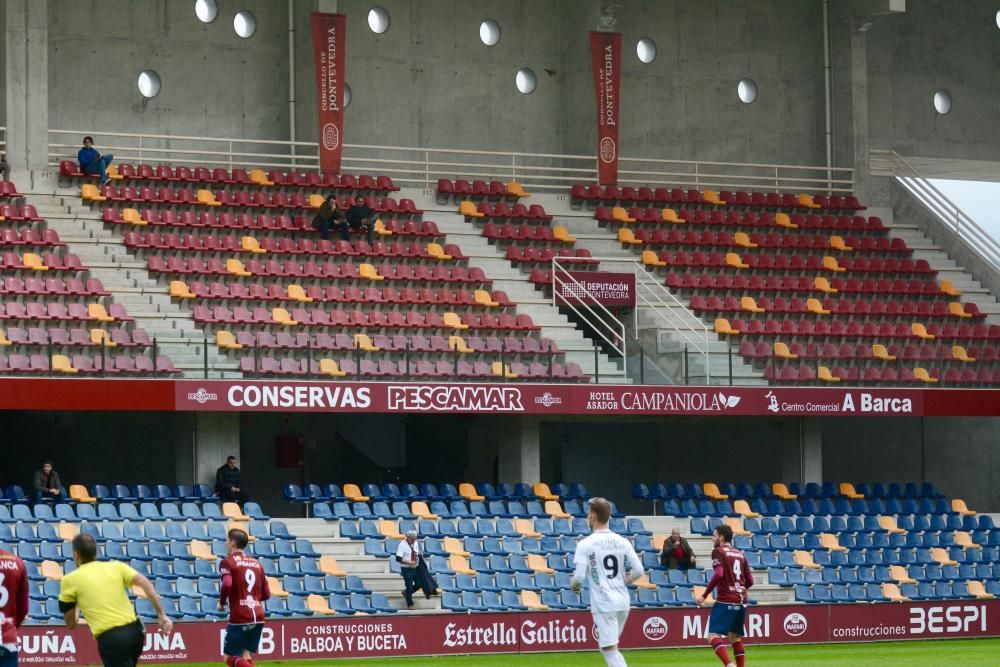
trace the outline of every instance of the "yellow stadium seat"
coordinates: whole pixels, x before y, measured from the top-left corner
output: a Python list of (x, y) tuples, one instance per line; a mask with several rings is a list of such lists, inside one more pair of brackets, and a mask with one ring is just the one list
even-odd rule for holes
[(911, 327), (911, 331), (916, 337), (928, 340), (932, 340), (936, 337), (928, 332), (927, 331), (925, 325), (921, 323), (912, 323)]
[(782, 500), (796, 500), (798, 495), (791, 494), (786, 484), (779, 482), (772, 484), (772, 492), (778, 498)]
[(798, 199), (799, 205), (806, 208), (821, 208), (821, 206), (815, 203), (812, 196), (807, 194), (799, 194)]
[(541, 537), (541, 534), (534, 530), (533, 523), (531, 519), (517, 518), (514, 521), (515, 531), (525, 537), (530, 537), (537, 538)]
[(972, 314), (965, 312), (961, 303), (959, 302), (951, 302), (948, 304), (949, 314), (956, 317), (965, 318), (971, 318)]
[(841, 381), (841, 379), (833, 376), (829, 368), (821, 365), (817, 370), (817, 375), (818, 379), (827, 382), (832, 383), (836, 383)]
[(531, 194), (524, 190), (520, 184), (513, 179), (506, 184), (508, 195), (514, 196), (520, 198), (529, 197)]
[(181, 280), (175, 280), (170, 282), (169, 289), (169, 296), (184, 299), (192, 299), (196, 297), (189, 289), (187, 284)]
[(375, 346), (370, 338), (367, 334), (358, 333), (354, 335), (354, 346), (365, 352), (378, 352), (382, 349), (376, 346)]
[(962, 294), (962, 292), (956, 289), (951, 281), (942, 280), (939, 285), (940, 291), (945, 294), (951, 296), (956, 297), (960, 297)]
[(39, 569), (40, 574), (47, 579), (55, 580), (57, 581), (62, 579), (64, 574), (62, 564), (49, 560), (43, 560)]
[(427, 246), (427, 253), (431, 258), (439, 260), (451, 260), (452, 256), (445, 253), (442, 246), (437, 243), (429, 243)]
[(125, 208), (122, 212), (122, 218), (124, 221), (134, 225), (148, 225), (147, 221), (143, 220), (138, 210), (134, 208)]
[(533, 493), (542, 500), (551, 500), (555, 501), (559, 500), (559, 496), (553, 494), (548, 484), (546, 483), (539, 482), (533, 484), (532, 489)]
[(541, 603), (538, 593), (531, 590), (524, 590), (520, 592), (520, 601), (522, 605), (530, 610), (539, 611), (547, 611), (549, 607)]
[(266, 578), (270, 594), (273, 597), (285, 598), (289, 596), (289, 593), (283, 589), (281, 579), (274, 577), (267, 576)]
[(485, 217), (485, 214), (479, 212), (475, 204), (470, 201), (461, 201), (459, 210), (460, 214), (466, 217), (479, 218)]
[(485, 497), (479, 494), (473, 484), (467, 482), (459, 483), (459, 492), (467, 501), (484, 501)]
[(294, 326), (299, 325), (297, 321), (293, 320), (288, 312), (285, 308), (275, 307), (271, 310), (272, 321), (278, 324), (289, 326)]
[(474, 302), (478, 305), (489, 307), (497, 307), (500, 305), (498, 301), (494, 301), (490, 293), (487, 290), (479, 289), (474, 291)]
[(847, 270), (838, 264), (836, 258), (827, 255), (823, 257), (822, 264), (824, 269), (831, 271), (838, 272), (843, 272)]
[(891, 602), (904, 602), (910, 599), (901, 594), (897, 584), (885, 582), (881, 585), (882, 595)]
[(35, 253), (25, 253), (22, 258), (22, 264), (25, 268), (36, 271), (47, 271), (50, 269), (43, 262), (40, 256)]
[(367, 502), (371, 499), (362, 493), (358, 485), (353, 483), (347, 483), (343, 485), (342, 490), (345, 497), (352, 502)]
[(458, 315), (453, 312), (445, 312), (442, 316), (442, 320), (445, 325), (451, 328), (459, 330), (467, 330), (470, 326), (463, 323)]
[(210, 547), (206, 542), (196, 539), (189, 542), (189, 550), (191, 555), (198, 559), (203, 560), (214, 561), (218, 559), (211, 551)]
[(0, 329), (0, 346), (9, 346), (13, 344), (6, 336), (2, 329)]
[(978, 599), (993, 599), (995, 596), (986, 591), (982, 582), (975, 580), (967, 581), (967, 591)]
[(103, 322), (111, 322), (115, 321), (115, 318), (109, 315), (102, 304), (98, 303), (88, 304), (87, 313), (88, 311), (88, 316), (92, 319)]
[(886, 515), (879, 516), (879, 523), (880, 527), (890, 533), (897, 534), (905, 534), (905, 530), (898, 527), (895, 517)]
[(778, 226), (790, 229), (797, 229), (799, 226), (791, 222), (788, 214), (781, 212), (775, 213), (775, 224)]
[(316, 594), (309, 594), (307, 597), (307, 607), (311, 613), (327, 616), (331, 616), (337, 614), (334, 610), (330, 608), (327, 600), (324, 596)]
[(464, 550), (462, 542), (458, 539), (454, 537), (444, 537), (442, 543), (443, 549), (449, 554), (461, 556), (467, 558), (471, 554)]
[(380, 219), (376, 219), (374, 226), (374, 234), (378, 236), (392, 236), (393, 232), (385, 228), (385, 223)]
[(136, 585), (133, 584), (130, 589), (133, 595), (138, 598), (148, 599), (144, 591)]
[(642, 265), (660, 267), (667, 266), (667, 263), (659, 259), (655, 251), (649, 250), (644, 250), (642, 253)]
[(106, 173), (109, 180), (123, 180), (123, 176), (119, 174), (118, 170), (117, 165), (112, 164), (107, 166)]
[(651, 539), (654, 549), (658, 552), (662, 552), (663, 545), (668, 537), (664, 534), (654, 534)]
[(931, 377), (927, 370), (921, 367), (915, 367), (913, 371), (913, 375), (914, 379), (924, 382), (926, 384), (933, 384), (938, 382), (938, 379)]
[(554, 226), (552, 229), (553, 238), (554, 238), (565, 243), (575, 243), (576, 237), (571, 235), (566, 227), (560, 226)]
[(511, 371), (509, 365), (508, 365), (498, 361), (491, 363), (491, 374), (495, 377), (503, 377), (507, 379), (517, 379), (519, 376)]
[(612, 218), (616, 221), (624, 223), (633, 223), (637, 221), (628, 215), (628, 213), (624, 207), (617, 206), (612, 208)]
[(823, 308), (822, 303), (818, 299), (814, 298), (808, 298), (806, 305), (808, 311), (813, 313), (822, 315), (826, 315), (831, 313), (831, 311)]
[(685, 224), (685, 220), (679, 217), (677, 213), (674, 209), (666, 208), (662, 210), (661, 217), (663, 221), (672, 223), (677, 224)]
[(341, 568), (334, 557), (330, 555), (321, 555), (319, 561), (319, 567), (320, 571), (327, 575), (346, 577), (347, 573)]
[(844, 240), (841, 236), (837, 235), (832, 235), (829, 240), (829, 247), (836, 250), (843, 251), (852, 251), (854, 247), (847, 246)]
[(436, 520), (440, 518), (438, 515), (431, 513), (426, 502), (422, 501), (412, 501), (410, 511), (419, 519), (423, 519)]
[(874, 357), (886, 361), (895, 361), (897, 357), (890, 354), (885, 346), (880, 344), (872, 344), (872, 353)]
[(335, 360), (327, 358), (324, 358), (319, 361), (320, 373), (332, 377), (345, 377), (347, 373), (341, 370)]
[(956, 345), (952, 347), (952, 358), (958, 361), (965, 362), (975, 362), (977, 358), (973, 358), (969, 356), (966, 350), (963, 346)]
[(728, 320), (724, 318), (717, 318), (714, 323), (714, 330), (716, 334), (733, 335), (738, 335), (741, 333), (737, 330), (733, 329)]
[(52, 371), (64, 374), (75, 374), (79, 373), (79, 370), (73, 367), (70, 360), (67, 356), (59, 354), (53, 354), (51, 360), (51, 367)]
[(527, 559), (527, 565), (536, 573), (554, 574), (556, 572), (547, 566), (546, 558), (539, 554), (528, 554)]
[(954, 536), (956, 545), (967, 549), (981, 549), (982, 546), (973, 542), (970, 533), (963, 531), (955, 531)]
[(821, 569), (822, 567), (814, 562), (811, 553), (803, 550), (796, 550), (793, 555), (796, 563), (802, 567), (810, 569)]
[(272, 186), (275, 184), (268, 179), (265, 173), (261, 170), (257, 169), (252, 169), (249, 174), (250, 179), (253, 183), (264, 186)]
[(81, 199), (84, 201), (94, 201), (98, 202), (107, 201), (106, 197), (100, 194), (100, 190), (94, 184), (85, 184), (81, 186)]
[(834, 535), (827, 533), (820, 533), (819, 536), (821, 546), (829, 551), (837, 551), (846, 552), (848, 549), (839, 544), (836, 537)]
[(228, 523), (226, 529), (228, 533), (229, 530), (236, 529), (241, 530), (247, 534), (248, 538), (251, 543), (256, 541), (256, 538), (250, 534), (249, 523), (244, 521), (233, 520)]
[(740, 269), (749, 268), (749, 264), (743, 263), (740, 257), (737, 253), (733, 252), (728, 252), (725, 257), (727, 266)]
[(703, 198), (704, 202), (715, 205), (727, 205), (724, 201), (720, 199), (717, 191), (706, 189), (703, 193)]
[(226, 262), (226, 271), (230, 274), (243, 277), (247, 277), (251, 275), (251, 273), (245, 269), (243, 263), (238, 259), (228, 259)]
[[(692, 588), (692, 592), (695, 599), (700, 599), (702, 595), (706, 595), (706, 587), (702, 586), (695, 586)], [(705, 604), (711, 605), (715, 603), (714, 595), (708, 594), (705, 598)]]
[(746, 248), (755, 248), (759, 247), (758, 244), (752, 242), (749, 237), (745, 232), (735, 232), (733, 239), (734, 244)]
[(265, 249), (261, 248), (256, 238), (249, 236), (244, 236), (241, 240), (241, 247), (244, 251), (258, 254), (267, 252)]
[(468, 347), (462, 336), (449, 336), (449, 349), (464, 354), (473, 353), (474, 351), (472, 348)]
[(62, 540), (67, 541), (71, 541), (79, 534), (80, 529), (78, 524), (67, 522), (60, 522), (57, 529), (57, 533)]
[(287, 289), (288, 297), (292, 300), (304, 303), (309, 303), (315, 300), (311, 297), (307, 296), (301, 285), (295, 284), (290, 284)]
[(760, 514), (753, 511), (746, 500), (738, 499), (734, 501), (733, 506), (734, 511), (745, 518), (755, 518), (760, 517)]
[(759, 313), (765, 312), (764, 308), (759, 307), (754, 298), (749, 296), (745, 296), (741, 298), (741, 306), (742, 310), (750, 312)]
[(361, 278), (376, 281), (380, 281), (385, 280), (383, 276), (379, 275), (374, 266), (368, 263), (361, 263), (358, 268), (358, 272)]
[(655, 590), (659, 587), (655, 584), (651, 583), (648, 578), (648, 575), (644, 573), (641, 577), (634, 582), (634, 585), (639, 588)]
[(215, 207), (221, 206), (221, 203), (216, 200), (214, 195), (210, 190), (204, 189), (199, 189), (197, 192), (197, 202), (203, 205)]
[(459, 574), (466, 574), (474, 576), (478, 573), (469, 567), (467, 559), (463, 556), (455, 554), (449, 555), (449, 568)]
[(723, 517), (723, 523), (731, 528), (734, 535), (751, 535), (750, 531), (743, 528), (742, 521), (740, 518), (734, 517)]
[(965, 501), (963, 499), (955, 498), (951, 502), (952, 511), (962, 515), (963, 516), (973, 516), (977, 513), (968, 508)]
[(92, 497), (85, 486), (81, 484), (71, 484), (69, 488), (69, 494), (71, 499), (79, 503), (96, 503), (96, 498)]
[(776, 357), (787, 359), (798, 359), (800, 355), (792, 354), (787, 344), (782, 342), (775, 342), (773, 346), (773, 352)]
[(838, 488), (840, 493), (849, 499), (864, 499), (863, 495), (857, 492), (853, 484), (848, 482), (841, 482)]
[(703, 494), (713, 500), (727, 500), (729, 496), (721, 493), (721, 491), (716, 483), (709, 482), (703, 484)]
[(243, 513), (239, 505), (235, 502), (224, 502), (222, 508), (222, 512), (225, 517), (237, 521), (249, 521), (250, 517)]
[(324, 195), (312, 193), (308, 197), (309, 207), (317, 209), (321, 207), (325, 201)]
[(636, 239), (631, 229), (625, 228), (619, 228), (617, 238), (620, 243), (631, 245), (642, 245), (642, 241)]
[(573, 518), (571, 514), (564, 512), (558, 501), (553, 500), (549, 500), (544, 502), (544, 511), (550, 516), (554, 518), (559, 518), (568, 519)]
[(931, 558), (940, 565), (958, 565), (958, 563), (950, 558), (948, 551), (940, 547), (931, 547)]
[(898, 583), (911, 584), (917, 584), (916, 580), (910, 577), (906, 568), (900, 565), (890, 565), (889, 569), (890, 577)]
[(378, 523), (378, 531), (380, 535), (396, 540), (401, 540), (406, 539), (406, 536), (399, 532), (399, 528), (396, 527), (396, 522), (388, 519), (380, 519)]
[(814, 280), (814, 285), (815, 289), (823, 292), (831, 294), (837, 293), (840, 291), (837, 289), (832, 287), (826, 277), (818, 276)]

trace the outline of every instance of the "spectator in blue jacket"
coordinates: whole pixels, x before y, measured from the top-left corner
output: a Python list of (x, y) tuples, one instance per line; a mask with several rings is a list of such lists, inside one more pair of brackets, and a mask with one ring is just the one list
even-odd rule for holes
[(93, 147), (93, 138), (90, 136), (85, 136), (83, 140), (83, 146), (78, 153), (78, 161), (82, 172), (86, 174), (95, 174), (99, 175), (102, 185), (108, 182), (107, 169), (113, 159), (113, 155), (109, 154), (103, 155)]

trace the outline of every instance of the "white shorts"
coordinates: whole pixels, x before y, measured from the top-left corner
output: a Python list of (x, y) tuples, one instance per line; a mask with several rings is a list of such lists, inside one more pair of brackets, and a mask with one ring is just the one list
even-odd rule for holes
[(599, 647), (604, 648), (618, 644), (621, 635), (624, 629), (628, 616), (629, 612), (627, 611), (607, 612), (592, 612), (594, 623), (595, 632)]

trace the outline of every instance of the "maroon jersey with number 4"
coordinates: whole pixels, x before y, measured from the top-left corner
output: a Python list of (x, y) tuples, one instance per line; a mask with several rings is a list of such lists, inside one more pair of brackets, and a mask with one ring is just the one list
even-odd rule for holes
[(11, 650), (16, 650), (17, 642), (17, 630), (27, 615), (29, 598), (28, 580), (24, 563), (19, 557), (0, 548), (0, 646), (4, 646)]
[(748, 599), (748, 589), (754, 584), (751, 570), (742, 551), (728, 544), (713, 548), (712, 557), (713, 568), (717, 570), (721, 567), (722, 573), (716, 587), (715, 599), (720, 602), (745, 604)]
[(236, 552), (223, 560), (220, 565), (222, 580), (220, 591), (220, 600), (228, 602), (230, 611), (229, 623), (234, 624), (249, 624), (263, 622), (265, 615), (263, 602), (271, 597), (265, 574), (262, 567), (256, 559), (241, 552)]

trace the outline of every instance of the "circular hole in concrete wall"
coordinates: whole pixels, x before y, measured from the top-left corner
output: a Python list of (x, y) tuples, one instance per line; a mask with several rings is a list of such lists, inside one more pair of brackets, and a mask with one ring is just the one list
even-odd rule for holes
[(943, 115), (949, 113), (952, 107), (952, 99), (950, 93), (946, 90), (942, 89), (935, 92), (933, 99), (934, 108), (938, 114)]
[(747, 104), (754, 102), (757, 97), (758, 92), (757, 85), (753, 79), (745, 78), (738, 83), (738, 88), (737, 90), (739, 99), (744, 103)]
[(526, 95), (532, 93), (536, 89), (537, 83), (537, 79), (535, 73), (529, 68), (522, 68), (517, 71), (515, 78), (515, 83), (519, 92)]
[(499, 24), (494, 19), (486, 19), (481, 23), (479, 31), (480, 38), (482, 43), (487, 46), (493, 46), (497, 44), (501, 36), (501, 32)]
[(233, 25), (235, 31), (240, 38), (249, 38), (255, 33), (256, 27), (256, 23), (254, 14), (247, 10), (240, 10), (234, 17)]
[(138, 75), (137, 85), (140, 92), (145, 98), (153, 98), (159, 93), (161, 86), (161, 79), (157, 72), (153, 70), (144, 70)]
[(352, 91), (350, 86), (345, 82), (344, 87), (343, 100), (344, 98), (344, 108), (346, 109), (350, 105), (352, 98)]
[(378, 34), (384, 33), (388, 30), (390, 23), (389, 14), (383, 7), (373, 7), (368, 14), (368, 24), (371, 30)]
[(195, 5), (195, 12), (198, 20), (204, 23), (210, 23), (214, 21), (218, 14), (218, 8), (216, 0), (196, 0)]
[(655, 42), (649, 38), (643, 38), (638, 41), (636, 48), (637, 56), (640, 61), (647, 64), (651, 63), (656, 58), (657, 50)]

